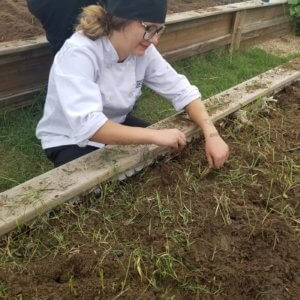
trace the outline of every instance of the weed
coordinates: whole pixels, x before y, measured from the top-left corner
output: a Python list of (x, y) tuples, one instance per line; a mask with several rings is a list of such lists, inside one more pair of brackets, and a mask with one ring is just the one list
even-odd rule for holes
[(229, 206), (230, 202), (230, 198), (224, 193), (226, 192), (222, 192), (220, 196), (218, 195), (214, 195), (214, 197), (217, 202), (217, 206), (215, 211), (215, 215), (218, 215), (216, 214), (220, 213), (222, 218), (225, 225), (230, 225), (232, 221), (231, 222), (230, 212), (230, 208)]
[(169, 199), (168, 195), (164, 200), (163, 198), (163, 203), (158, 191), (156, 194), (156, 199), (158, 207), (160, 219), (161, 219), (161, 224), (162, 222), (163, 226), (168, 223), (173, 222), (175, 218), (175, 215), (169, 209), (165, 208), (168, 207), (170, 202), (169, 203)]
[(7, 285), (3, 282), (0, 282), (0, 298), (6, 300), (4, 299), (8, 299), (8, 289)]
[(74, 277), (75, 276), (71, 275), (68, 280), (68, 283), (67, 283), (70, 290), (73, 295), (76, 296), (77, 294), (77, 292), (75, 286)]

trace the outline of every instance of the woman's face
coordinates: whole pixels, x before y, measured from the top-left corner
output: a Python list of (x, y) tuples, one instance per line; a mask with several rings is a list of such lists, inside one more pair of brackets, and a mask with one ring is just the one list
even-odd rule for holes
[(157, 45), (158, 43), (158, 34), (154, 34), (154, 35), (151, 39), (147, 40), (144, 39), (144, 37), (146, 30), (145, 26), (149, 26), (153, 25), (157, 27), (157, 29), (162, 28), (163, 24), (144, 22), (142, 22), (134, 21), (124, 28), (123, 34), (125, 39), (124, 40), (126, 44), (125, 47), (127, 47), (128, 53), (131, 55), (141, 56), (145, 54), (146, 49), (152, 44)]

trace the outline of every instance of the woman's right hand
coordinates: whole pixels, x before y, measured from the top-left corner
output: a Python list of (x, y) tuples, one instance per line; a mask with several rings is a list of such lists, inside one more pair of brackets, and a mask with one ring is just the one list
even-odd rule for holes
[(177, 150), (181, 150), (185, 147), (186, 143), (186, 137), (184, 133), (177, 129), (164, 129), (160, 130), (154, 130), (152, 139), (152, 143), (159, 146), (166, 146), (171, 147)]

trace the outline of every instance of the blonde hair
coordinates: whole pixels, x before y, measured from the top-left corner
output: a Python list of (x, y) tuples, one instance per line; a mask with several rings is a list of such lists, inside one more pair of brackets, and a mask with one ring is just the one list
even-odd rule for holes
[(110, 35), (113, 30), (117, 30), (118, 31), (122, 29), (128, 25), (132, 21), (112, 16), (106, 12), (106, 11), (102, 6), (98, 5), (91, 5), (84, 8), (83, 9), (80, 15), (78, 24), (75, 28), (76, 31), (82, 31), (84, 35), (93, 40), (95, 40), (102, 36), (106, 36)]

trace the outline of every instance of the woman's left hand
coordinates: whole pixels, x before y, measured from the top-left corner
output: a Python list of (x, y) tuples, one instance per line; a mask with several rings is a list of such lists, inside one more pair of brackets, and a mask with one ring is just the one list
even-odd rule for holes
[(222, 167), (228, 158), (229, 156), (229, 148), (228, 146), (221, 137), (218, 132), (213, 132), (215, 133), (211, 133), (205, 137), (205, 149), (208, 162), (210, 167), (214, 168), (218, 168)]

